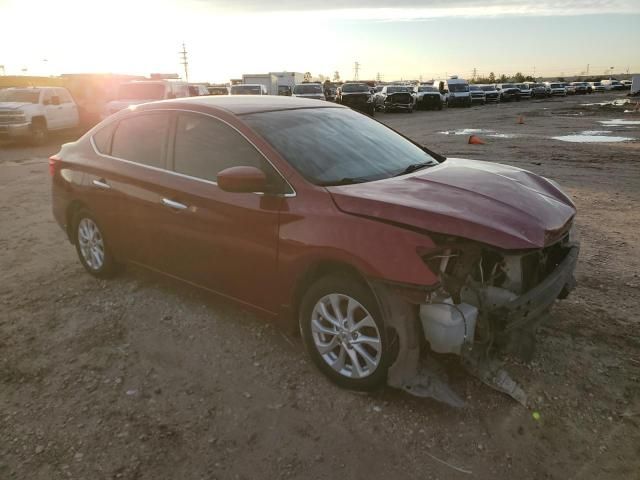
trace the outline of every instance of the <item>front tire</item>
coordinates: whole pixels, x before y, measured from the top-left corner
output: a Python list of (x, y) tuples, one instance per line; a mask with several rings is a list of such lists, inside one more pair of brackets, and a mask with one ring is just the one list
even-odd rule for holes
[(381, 314), (376, 300), (368, 286), (352, 277), (343, 275), (330, 275), (322, 278), (312, 285), (303, 297), (299, 311), (299, 325), (305, 346), (314, 364), (333, 382), (341, 387), (353, 390), (366, 391), (382, 387), (386, 382), (388, 369), (391, 362), (391, 347)]
[(39, 146), (43, 145), (47, 142), (48, 138), (48, 130), (46, 124), (42, 121), (37, 121), (32, 124), (31, 129), (31, 134), (30, 138), (31, 144), (35, 146)]
[(97, 278), (108, 278), (112, 276), (116, 273), (116, 263), (112, 255), (107, 241), (98, 221), (93, 213), (86, 209), (82, 209), (75, 215), (74, 226), (74, 241), (79, 259), (86, 271)]

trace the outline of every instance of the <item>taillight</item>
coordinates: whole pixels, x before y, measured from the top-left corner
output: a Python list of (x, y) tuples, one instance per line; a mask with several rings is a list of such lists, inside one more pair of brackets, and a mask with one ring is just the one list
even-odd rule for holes
[(50, 157), (49, 158), (49, 172), (52, 177), (55, 175), (56, 167), (56, 163), (62, 159), (58, 155), (54, 155)]

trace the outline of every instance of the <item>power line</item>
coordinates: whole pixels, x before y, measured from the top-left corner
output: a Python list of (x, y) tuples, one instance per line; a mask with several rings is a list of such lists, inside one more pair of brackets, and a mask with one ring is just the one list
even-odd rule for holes
[(183, 65), (185, 74), (185, 79), (187, 83), (189, 81), (188, 70), (188, 62), (187, 57), (188, 53), (186, 50), (186, 46), (184, 41), (182, 45), (182, 49), (179, 53), (181, 58), (181, 65)]

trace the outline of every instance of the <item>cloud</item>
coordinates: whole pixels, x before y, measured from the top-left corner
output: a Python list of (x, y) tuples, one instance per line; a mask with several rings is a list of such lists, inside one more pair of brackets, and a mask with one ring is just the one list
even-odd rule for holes
[(640, 2), (636, 0), (567, 0), (561, 1), (541, 0), (537, 1), (505, 0), (399, 0), (393, 3), (381, 0), (368, 0), (365, 7), (361, 1), (349, 0), (324, 0), (320, 2), (316, 0), (246, 0), (239, 2), (232, 0), (198, 0), (200, 4), (221, 12), (266, 14), (271, 13), (312, 14), (324, 18), (360, 19), (365, 20), (413, 20), (449, 17), (491, 17), (514, 16), (550, 16), (608, 14), (640, 14)]

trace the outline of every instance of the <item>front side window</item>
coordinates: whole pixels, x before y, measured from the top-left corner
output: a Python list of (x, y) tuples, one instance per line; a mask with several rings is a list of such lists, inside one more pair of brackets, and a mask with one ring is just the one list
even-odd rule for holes
[(111, 155), (115, 157), (158, 168), (164, 168), (164, 162), (169, 122), (169, 113), (148, 113), (138, 115), (121, 120), (115, 130), (112, 142)]
[(251, 166), (262, 169), (269, 177), (270, 173), (264, 158), (240, 133), (222, 121), (207, 116), (195, 114), (179, 114), (177, 120), (174, 150), (174, 170), (178, 173), (210, 181), (216, 181), (218, 172), (230, 167), (239, 166)]
[(319, 109), (287, 110), (243, 115), (243, 119), (272, 145), (283, 157), (309, 181), (318, 185), (333, 185), (378, 180), (401, 174), (411, 166), (434, 166), (439, 163), (422, 149), (387, 127), (366, 116), (345, 108), (317, 108)]

